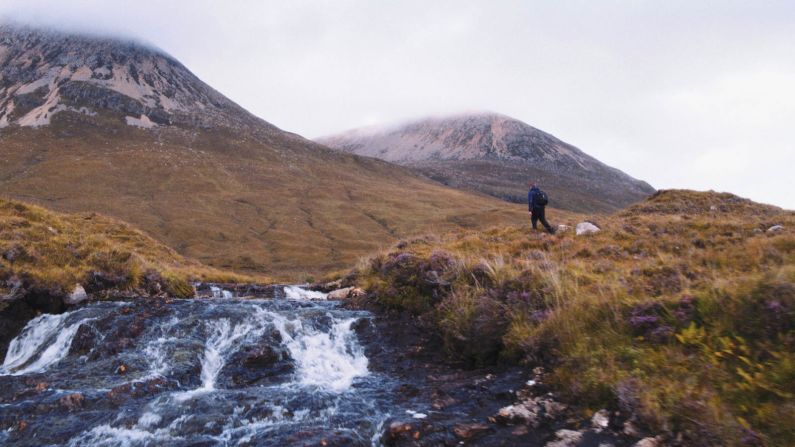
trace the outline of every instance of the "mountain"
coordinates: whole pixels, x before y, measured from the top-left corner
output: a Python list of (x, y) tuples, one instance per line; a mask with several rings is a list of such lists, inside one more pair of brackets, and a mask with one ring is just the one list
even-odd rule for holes
[(95, 211), (129, 222), (182, 253), (212, 266), (271, 275), (278, 279), (297, 279), (349, 265), (361, 256), (403, 237), (430, 231), (516, 222), (526, 217), (522, 210), (488, 197), (445, 188), (410, 171), (382, 161), (341, 153), (282, 130), (256, 117), (207, 85), (171, 56), (158, 49), (129, 41), (4, 25), (0, 29), (0, 190), (5, 197), (35, 202), (59, 211)]
[(343, 151), (382, 159), (416, 169), (433, 179), (454, 187), (481, 192), (510, 201), (526, 203), (526, 183), (528, 179), (537, 179), (543, 188), (549, 192), (554, 206), (578, 212), (611, 212), (643, 199), (655, 191), (651, 186), (601, 162), (553, 136), (518, 120), (500, 114), (485, 113), (459, 115), (450, 117), (425, 119), (394, 127), (358, 129), (318, 139), (318, 142)]

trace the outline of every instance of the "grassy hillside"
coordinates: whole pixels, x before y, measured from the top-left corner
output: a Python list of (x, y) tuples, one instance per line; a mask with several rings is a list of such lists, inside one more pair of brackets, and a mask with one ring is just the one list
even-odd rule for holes
[[(728, 194), (664, 191), (618, 214), (597, 219), (602, 232), (577, 237), (572, 230), (553, 237), (530, 233), (527, 226), (462, 232), (403, 241), (391, 249), (360, 263), (354, 280), (372, 292), (362, 304), (405, 310), (418, 315), (423, 325), (440, 335), (452, 356), (476, 364), (518, 362), (533, 366), (541, 364), (551, 368), (551, 384), (578, 407), (591, 411), (604, 407), (621, 411), (624, 416), (652, 433), (663, 433), (686, 445), (795, 445), (795, 213), (759, 204)], [(766, 231), (774, 225), (784, 225), (781, 231)]]
[(56, 293), (70, 293), (77, 282), (89, 289), (92, 282), (111, 281), (114, 288), (131, 290), (143, 286), (148, 277), (154, 275), (161, 279), (166, 292), (174, 296), (192, 296), (193, 292), (188, 284), (189, 280), (230, 281), (266, 281), (267, 277), (253, 278), (232, 274), (208, 267), (180, 255), (141, 232), (122, 222), (93, 213), (75, 214), (62, 214), (20, 202), (0, 199), (0, 294), (6, 295), (13, 286), (15, 277), (36, 287), (48, 289)]
[(448, 186), (484, 193), (507, 201), (527, 204), (527, 179), (539, 180), (539, 186), (549, 194), (553, 205), (557, 208), (583, 213), (608, 213), (617, 211), (643, 199), (653, 192), (652, 188), (642, 193), (633, 188), (623, 188), (600, 179), (599, 174), (551, 172), (547, 169), (540, 168), (530, 163), (520, 163), (508, 161), (482, 160), (445, 160), (441, 161), (426, 161), (409, 165), (428, 177)]
[(520, 222), (527, 217), (523, 208), (485, 196), (449, 189), (385, 162), (338, 153), (295, 136), (256, 134), (218, 129), (185, 129), (174, 127), (148, 131), (125, 125), (122, 117), (104, 112), (92, 117), (64, 111), (54, 117), (51, 125), (41, 128), (7, 128), (0, 133), (0, 190), (5, 197), (34, 202), (59, 211), (78, 212), (96, 211), (132, 223), (180, 253), (216, 267), (244, 272), (267, 274), (281, 280), (303, 280), (317, 273), (350, 265), (361, 256), (413, 234)]

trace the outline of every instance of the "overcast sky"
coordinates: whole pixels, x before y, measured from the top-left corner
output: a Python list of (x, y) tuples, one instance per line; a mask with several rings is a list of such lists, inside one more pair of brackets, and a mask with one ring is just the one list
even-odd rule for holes
[(507, 114), (553, 134), (601, 160), (659, 188), (716, 189), (795, 210), (795, 1), (669, 1), (463, 1), (390, 1), (134, 0), (0, 0), (0, 15), (17, 21), (140, 38), (166, 50), (215, 88), (260, 117), (280, 127), (312, 138), (365, 125), (394, 123), (413, 118), (466, 111), (487, 110)]

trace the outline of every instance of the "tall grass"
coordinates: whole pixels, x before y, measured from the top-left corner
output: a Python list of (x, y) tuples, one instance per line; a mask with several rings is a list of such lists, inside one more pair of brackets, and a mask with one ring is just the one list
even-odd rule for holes
[[(372, 290), (375, 301), (420, 315), (441, 336), (450, 355), (473, 365), (512, 361), (531, 366), (542, 364), (551, 368), (550, 382), (577, 407), (609, 407), (652, 433), (664, 433), (681, 442), (700, 445), (795, 445), (795, 256), (795, 214), (724, 194), (667, 191), (619, 214), (599, 219), (604, 231), (584, 238), (565, 233), (554, 237), (542, 236), (522, 226), (452, 234), (433, 242), (405, 243), (360, 262), (355, 271), (358, 281)], [(773, 224), (785, 225), (784, 232), (766, 233), (766, 229)]]

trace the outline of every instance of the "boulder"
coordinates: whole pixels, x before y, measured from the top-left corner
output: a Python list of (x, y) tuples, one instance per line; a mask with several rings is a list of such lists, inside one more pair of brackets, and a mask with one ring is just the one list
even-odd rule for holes
[(82, 285), (76, 284), (73, 290), (63, 301), (68, 305), (75, 305), (80, 303), (88, 299), (88, 295)]
[(599, 432), (605, 429), (609, 426), (609, 414), (607, 410), (603, 409), (596, 412), (593, 416), (591, 420), (591, 424), (594, 429)]
[(60, 398), (59, 400), (59, 404), (70, 412), (81, 408), (85, 399), (83, 395), (79, 393), (73, 393)]
[(243, 360), (243, 365), (249, 368), (261, 368), (270, 367), (282, 359), (282, 353), (269, 346), (266, 345), (262, 346), (257, 346), (252, 348), (247, 351)]
[(332, 291), (328, 293), (327, 298), (329, 300), (340, 300), (347, 299), (350, 295), (354, 288), (352, 287), (347, 287), (345, 288), (337, 289)]
[(557, 439), (546, 444), (546, 447), (572, 447), (577, 446), (583, 437), (583, 432), (565, 429), (560, 429), (555, 434)]
[(622, 433), (628, 436), (636, 438), (640, 437), (641, 431), (635, 424), (635, 423), (631, 421), (624, 421)]
[(581, 222), (576, 225), (576, 235), (581, 236), (579, 235), (584, 235), (593, 234), (602, 230), (591, 222)]
[(662, 446), (662, 444), (660, 440), (656, 438), (652, 437), (648, 437), (642, 439), (636, 443), (635, 443), (633, 447), (657, 447)]
[(474, 423), (470, 424), (458, 424), (453, 428), (453, 432), (458, 438), (468, 440), (482, 435), (494, 430), (487, 425), (482, 423)]
[(776, 233), (780, 232), (784, 230), (784, 227), (781, 225), (773, 225), (766, 230), (767, 233)]
[[(495, 417), (498, 422), (505, 424), (518, 423), (535, 426), (539, 426), (538, 415), (538, 406), (532, 401), (519, 403), (501, 408), (498, 412)], [(529, 403), (532, 405), (527, 405)]]
[(572, 228), (568, 225), (563, 224), (559, 224), (557, 227), (557, 232), (566, 232), (570, 230)]

